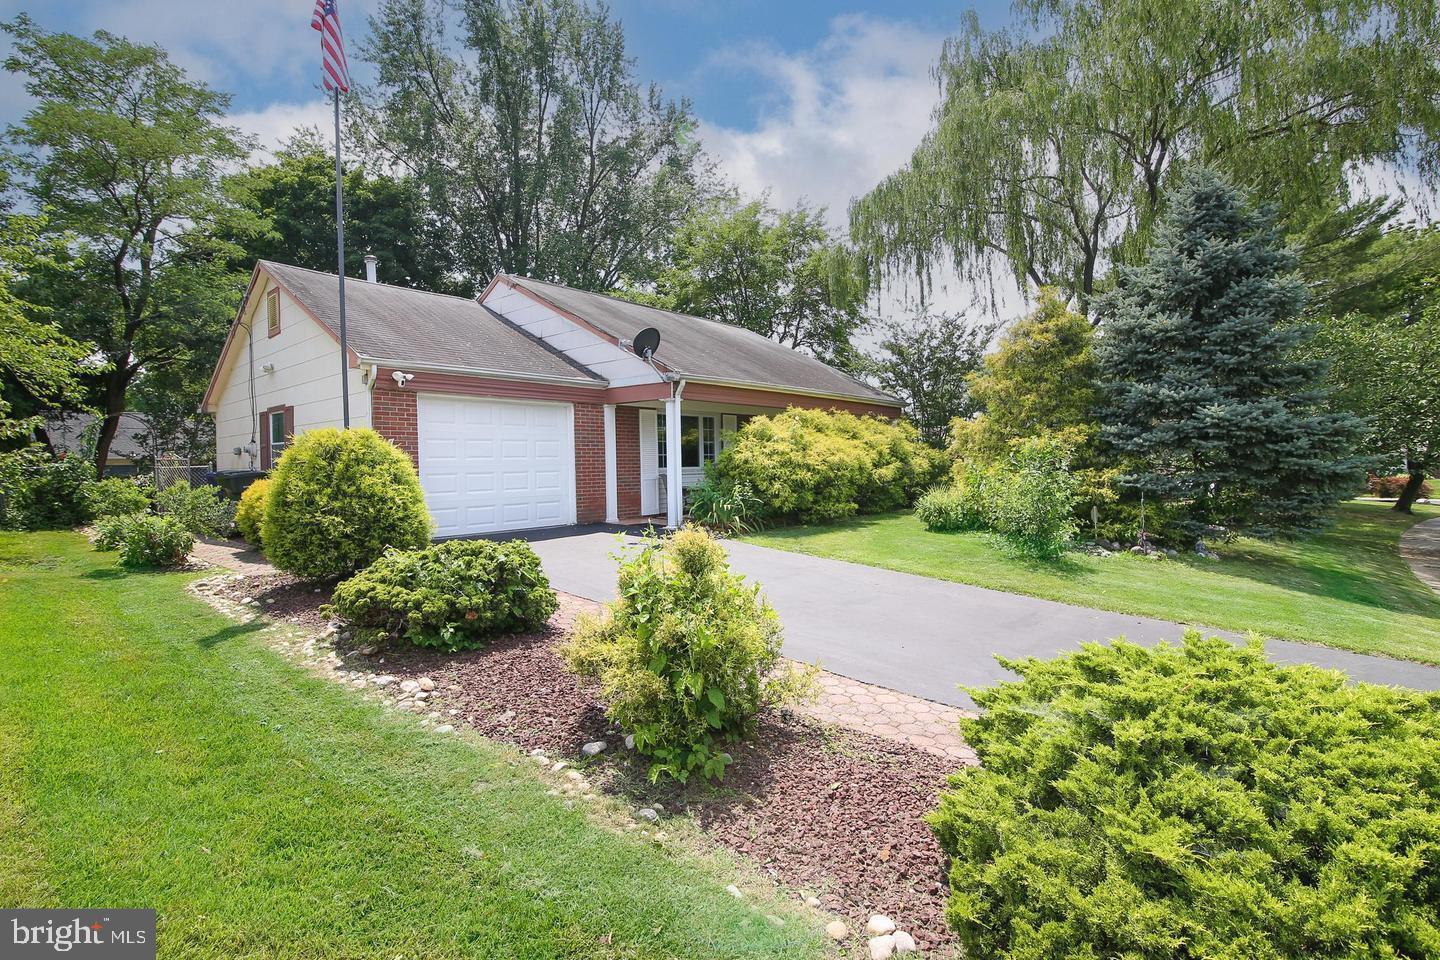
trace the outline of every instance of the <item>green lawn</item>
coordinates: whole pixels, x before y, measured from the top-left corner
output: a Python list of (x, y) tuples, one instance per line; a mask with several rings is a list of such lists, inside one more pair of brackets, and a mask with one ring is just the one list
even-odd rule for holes
[(506, 957), (791, 957), (825, 952), (809, 921), (794, 918), (777, 927), (758, 909), (725, 893), (734, 873), (715, 863), (602, 829), (552, 796), (528, 760), (485, 741), (438, 735), (329, 681), (310, 675), (269, 650), (253, 625), (235, 625), (182, 591), (193, 574), (124, 572), (74, 534), (0, 534), (0, 902), (8, 906), (157, 907), (161, 957)]
[(1396, 514), (1384, 505), (1357, 501), (1342, 506), (1336, 526), (1310, 541), (1288, 544), (1242, 541), (1223, 547), (1221, 562), (1186, 557), (1164, 561), (1125, 554), (1102, 558), (1077, 553), (1053, 562), (1029, 561), (1010, 555), (984, 533), (930, 533), (909, 513), (862, 518), (830, 526), (779, 528), (746, 538), (748, 542), (1108, 610), (1150, 616), (1228, 630), (1245, 631), (1440, 664), (1440, 597), (1416, 579), (1396, 550), (1401, 531), (1417, 521), (1440, 515), (1440, 507), (1417, 505), (1415, 517)]

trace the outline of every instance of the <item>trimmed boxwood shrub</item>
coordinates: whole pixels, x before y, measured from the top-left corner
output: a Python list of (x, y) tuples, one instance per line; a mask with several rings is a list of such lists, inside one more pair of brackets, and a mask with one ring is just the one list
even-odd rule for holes
[(332, 595), (331, 612), (358, 629), (363, 634), (380, 635), (448, 651), (478, 647), (493, 636), (539, 629), (558, 608), (557, 598), (533, 549), (523, 541), (498, 542), (482, 541), (448, 541), (415, 551), (389, 550), (366, 569), (339, 584)]
[(260, 546), (261, 542), (261, 531), (271, 484), (267, 478), (260, 478), (252, 482), (241, 494), (235, 516), (235, 524), (243, 538), (252, 545)]
[(194, 544), (194, 536), (182, 523), (172, 517), (138, 514), (125, 517), (119, 529), (120, 564), (129, 567), (173, 567), (184, 563)]
[(572, 671), (599, 679), (608, 717), (634, 735), (636, 750), (651, 759), (651, 781), (667, 776), (683, 782), (695, 772), (718, 781), (731, 758), (720, 746), (748, 734), (760, 709), (805, 697), (812, 685), (813, 673), (782, 666), (780, 620), (757, 588), (729, 570), (725, 550), (702, 529), (688, 528), (663, 541), (651, 539), (620, 561), (617, 598), (601, 616), (581, 615), (563, 654)]
[(767, 518), (817, 522), (835, 521), (859, 513), (877, 513), (909, 505), (944, 472), (944, 455), (922, 443), (913, 425), (835, 411), (792, 408), (774, 416), (753, 418), (739, 431), (715, 465), (719, 479), (747, 484), (759, 499)]
[(429, 543), (431, 523), (416, 469), (408, 456), (373, 430), (324, 428), (306, 432), (291, 440), (270, 477), (271, 486), (259, 533), (266, 557), (281, 569), (306, 578), (337, 578), (347, 576), (373, 563), (389, 548), (420, 549)]
[(1090, 645), (1049, 661), (1004, 662), (1023, 679), (972, 693), (983, 714), (960, 725), (983, 765), (957, 774), (929, 820), (951, 862), (948, 917), (969, 957), (1123, 957), (1137, 960), (1440, 957), (1440, 696), (1347, 682), (1339, 672), (1270, 664), (1258, 639), (1243, 648), (1191, 631), (1182, 646)]
[(94, 519), (137, 513), (148, 512), (151, 505), (151, 490), (132, 480), (116, 477), (86, 482), (82, 488), (82, 494), (89, 516)]

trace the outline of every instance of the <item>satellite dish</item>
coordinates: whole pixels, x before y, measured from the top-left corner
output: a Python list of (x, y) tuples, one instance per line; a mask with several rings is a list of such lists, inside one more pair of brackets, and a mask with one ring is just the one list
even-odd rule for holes
[(656, 328), (650, 327), (642, 330), (635, 334), (632, 344), (633, 351), (639, 356), (649, 360), (660, 345), (660, 333)]

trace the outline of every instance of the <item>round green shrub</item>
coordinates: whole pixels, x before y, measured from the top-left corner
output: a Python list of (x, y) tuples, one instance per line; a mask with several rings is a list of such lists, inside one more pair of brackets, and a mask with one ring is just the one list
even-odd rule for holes
[(251, 544), (257, 546), (261, 544), (261, 531), (270, 489), (270, 479), (260, 478), (253, 481), (240, 496), (235, 515), (235, 524), (243, 538)]
[(151, 505), (151, 494), (147, 488), (132, 480), (116, 477), (85, 482), (82, 488), (82, 496), (89, 514), (93, 519), (137, 513), (148, 512)]
[(118, 550), (135, 518), (146, 514), (124, 513), (100, 517), (94, 522), (91, 540), (97, 550)]
[(26, 529), (57, 529), (72, 528), (88, 521), (91, 514), (84, 493), (87, 484), (95, 480), (95, 470), (87, 460), (71, 456), (64, 456), (54, 459), (43, 459), (25, 464), (7, 511), (10, 525)]
[(363, 631), (405, 640), (416, 645), (450, 651), (481, 646), (491, 636), (539, 629), (555, 611), (559, 603), (531, 546), (519, 540), (502, 543), (482, 541), (448, 541), (415, 551), (389, 550), (363, 571), (337, 585), (332, 598), (332, 613)]
[(387, 548), (418, 549), (429, 544), (431, 523), (417, 473), (409, 457), (373, 430), (325, 428), (302, 433), (290, 443), (273, 471), (260, 537), (267, 558), (279, 568), (307, 578), (337, 578), (349, 575), (377, 560)]
[(1349, 682), (1339, 672), (1270, 664), (1258, 639), (1243, 648), (1191, 631), (1182, 646), (1090, 645), (1055, 660), (1004, 662), (1023, 679), (973, 693), (983, 714), (960, 725), (983, 765), (956, 774), (929, 820), (952, 863), (947, 913), (967, 956), (1000, 958), (1121, 957), (1137, 960), (1268, 960), (1440, 956), (1440, 696)]
[(883, 512), (907, 506), (944, 471), (944, 455), (922, 443), (913, 425), (835, 411), (792, 408), (773, 416), (754, 418), (735, 434), (731, 446), (718, 459), (716, 469), (721, 480), (746, 483), (759, 499), (768, 517), (806, 522), (829, 522), (861, 513)]
[(173, 567), (184, 563), (194, 544), (194, 536), (182, 523), (172, 517), (137, 514), (126, 518), (119, 538), (120, 564), (129, 567)]
[(636, 750), (651, 759), (651, 781), (667, 775), (683, 782), (695, 771), (709, 779), (720, 779), (731, 758), (720, 746), (748, 734), (760, 709), (805, 697), (810, 689), (814, 674), (784, 667), (781, 655), (781, 626), (777, 615), (754, 586), (729, 570), (725, 550), (701, 529), (687, 528), (664, 541), (650, 540), (620, 562), (618, 598), (602, 616), (581, 615), (563, 652), (570, 670), (599, 679), (608, 717), (634, 735)]

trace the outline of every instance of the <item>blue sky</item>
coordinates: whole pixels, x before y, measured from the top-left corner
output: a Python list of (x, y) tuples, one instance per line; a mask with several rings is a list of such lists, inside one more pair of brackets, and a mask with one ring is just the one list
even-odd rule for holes
[[(1008, 0), (915, 0), (909, 3), (737, 0), (612, 0), (612, 13), (622, 21), (640, 80), (658, 82), (668, 96), (692, 100), (705, 144), (725, 175), (750, 195), (766, 192), (783, 207), (803, 199), (827, 208), (834, 226), (843, 227), (847, 203), (903, 163), (927, 127), (937, 91), (929, 73), (945, 37), (955, 31), (966, 11), (974, 8), (987, 28), (1003, 25), (1009, 18)], [(231, 0), (227, 4), (190, 0), (73, 0), (43, 3), (32, 0), (0, 0), (0, 16), (26, 11), (44, 28), (86, 34), (100, 28), (164, 46), (186, 70), (234, 96), (232, 120), (272, 147), (297, 125), (327, 123), (329, 114), (318, 90), (318, 35), (308, 27), (313, 0)], [(377, 0), (338, 0), (352, 51)], [(0, 77), (0, 122), (14, 122), (23, 112), (26, 100), (15, 78)], [(352, 61), (353, 70), (364, 79), (365, 65)]]

